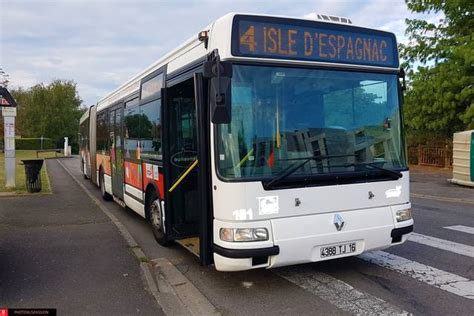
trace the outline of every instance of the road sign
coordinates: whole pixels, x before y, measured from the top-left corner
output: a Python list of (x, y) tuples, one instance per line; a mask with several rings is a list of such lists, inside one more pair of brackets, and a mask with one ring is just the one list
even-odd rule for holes
[(0, 95), (0, 106), (11, 106), (9, 102), (4, 98), (2, 97), (4, 96)]
[[(15, 107), (10, 107), (2, 106), (2, 115), (5, 117), (15, 117), (17, 113), (17, 108)], [(1, 99), (4, 100), (6, 99)]]
[(16, 102), (7, 89), (3, 87), (0, 87), (0, 106), (5, 107), (15, 107), (17, 106)]

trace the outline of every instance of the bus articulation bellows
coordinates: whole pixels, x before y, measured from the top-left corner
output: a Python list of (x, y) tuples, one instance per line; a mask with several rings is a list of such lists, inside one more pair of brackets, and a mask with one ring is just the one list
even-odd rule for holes
[(401, 78), (396, 39), (391, 33), (354, 26), (333, 18), (324, 21), (232, 13), (223, 16), (176, 49), (103, 98), (85, 113), (80, 122), (81, 146), (81, 165), (84, 175), (100, 187), (104, 199), (112, 199), (136, 212), (149, 221), (155, 237), (162, 246), (177, 241), (197, 255), (202, 265), (215, 264), (216, 270), (229, 271), (275, 267), (357, 255), (365, 251), (384, 248), (405, 242), (413, 228), (409, 196), (409, 180), (403, 128)]

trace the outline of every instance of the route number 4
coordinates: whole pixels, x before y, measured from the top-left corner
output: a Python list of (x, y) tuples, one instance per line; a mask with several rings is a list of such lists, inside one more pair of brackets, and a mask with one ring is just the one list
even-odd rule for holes
[(255, 30), (254, 26), (250, 26), (246, 32), (240, 37), (240, 45), (247, 45), (249, 50), (253, 52), (254, 52), (256, 48), (255, 35)]

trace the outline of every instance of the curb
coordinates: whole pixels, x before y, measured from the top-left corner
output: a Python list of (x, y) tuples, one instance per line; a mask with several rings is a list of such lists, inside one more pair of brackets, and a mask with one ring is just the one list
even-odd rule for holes
[(427, 195), (423, 194), (411, 193), (410, 196), (414, 198), (428, 199), (433, 200), (445, 202), (453, 202), (467, 204), (473, 204), (474, 206), (474, 201), (472, 200), (461, 199), (457, 198), (443, 197)]
[(171, 310), (168, 312), (166, 306), (173, 301), (173, 306), (177, 305), (174, 301), (179, 300), (182, 309), (187, 311), (186, 315), (193, 315), (197, 316), (202, 315), (221, 315), (217, 310), (210, 302), (170, 261), (165, 258), (159, 258), (151, 261), (151, 265), (153, 269), (161, 301), (166, 301), (162, 306), (165, 312), (170, 314), (180, 314), (182, 313), (175, 310)]
[(117, 228), (134, 255), (140, 263), (140, 267), (146, 288), (152, 295), (158, 304), (166, 315), (220, 315), (215, 308), (207, 299), (171, 262), (164, 258), (155, 259), (150, 261), (128, 230), (99, 200), (77, 179), (73, 175), (59, 159), (56, 159), (58, 163), (84, 191), (88, 196), (111, 221)]
[(52, 192), (46, 192), (48, 193), (42, 192), (33, 193), (23, 192), (18, 193), (14, 192), (0, 192), (0, 198), (20, 197), (42, 196), (46, 196), (51, 195), (54, 193)]

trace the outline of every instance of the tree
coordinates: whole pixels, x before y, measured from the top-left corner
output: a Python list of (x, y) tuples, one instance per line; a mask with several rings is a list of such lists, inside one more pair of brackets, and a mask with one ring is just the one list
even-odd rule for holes
[(12, 95), (16, 98), (18, 105), (17, 121), (18, 133), (24, 137), (39, 137), (43, 136), (54, 140), (58, 146), (62, 143), (63, 137), (68, 137), (75, 140), (78, 132), (79, 119), (85, 110), (80, 106), (82, 102), (78, 95), (76, 85), (73, 81), (56, 80), (47, 85), (39, 84), (27, 89), (20, 88), (12, 91)]
[[(445, 17), (436, 22), (431, 22), (418, 19), (406, 19), (407, 26), (406, 33), (409, 38), (409, 43), (405, 45), (400, 45), (400, 54), (405, 61), (403, 66), (407, 71), (410, 81), (405, 100), (405, 117), (409, 133), (413, 137), (429, 139), (434, 137), (447, 139), (452, 137), (452, 133), (457, 131), (474, 128), (474, 40), (474, 1), (468, 0), (406, 0), (408, 8), (414, 13), (442, 13)], [(414, 70), (416, 64), (420, 65)]]
[(6, 88), (8, 86), (9, 80), (9, 75), (4, 71), (2, 67), (0, 67), (0, 86)]

